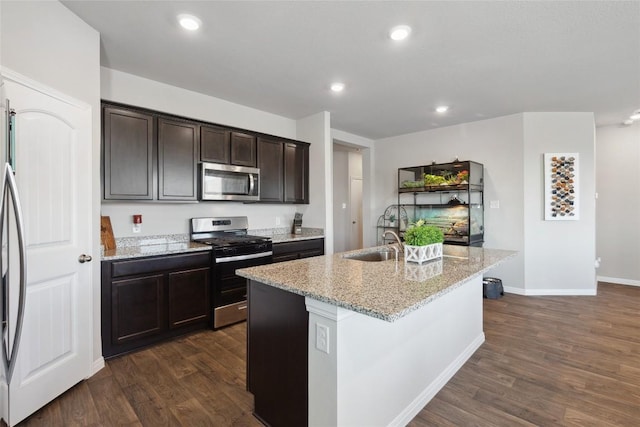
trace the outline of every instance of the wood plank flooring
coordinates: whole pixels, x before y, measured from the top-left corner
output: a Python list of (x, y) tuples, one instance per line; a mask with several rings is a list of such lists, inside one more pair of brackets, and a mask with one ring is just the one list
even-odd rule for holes
[[(484, 308), (486, 341), (463, 367), (409, 425), (413, 427), (434, 426), (640, 426), (640, 287), (600, 284), (597, 297), (526, 297), (508, 294), (498, 300), (484, 300)], [(22, 426), (261, 426), (251, 413), (253, 398), (245, 389), (246, 327), (244, 323), (216, 331), (204, 331), (109, 361), (101, 372), (76, 386), (23, 422)]]

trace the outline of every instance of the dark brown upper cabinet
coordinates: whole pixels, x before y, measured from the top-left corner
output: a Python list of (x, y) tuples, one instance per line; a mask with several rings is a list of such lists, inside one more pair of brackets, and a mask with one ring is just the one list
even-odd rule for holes
[(261, 175), (260, 202), (286, 203), (309, 204), (308, 189), (309, 145), (304, 143), (294, 143), (273, 138), (259, 137), (258, 142), (258, 165)]
[(309, 146), (306, 144), (284, 143), (284, 203), (309, 204), (308, 190), (309, 170)]
[(256, 137), (250, 134), (238, 132), (231, 132), (230, 142), (231, 162), (232, 165), (256, 167)]
[(194, 123), (170, 120), (159, 117), (158, 122), (158, 200), (197, 200), (197, 163), (199, 156), (199, 125)]
[(104, 107), (103, 112), (103, 139), (104, 183), (104, 200), (153, 200), (155, 192), (153, 160), (155, 139), (154, 132), (154, 117), (151, 115), (125, 109), (110, 107)]
[(230, 164), (230, 137), (231, 133), (229, 130), (222, 128), (206, 126), (201, 126), (200, 131), (200, 160), (203, 162)]
[(223, 126), (112, 103), (103, 102), (103, 170), (104, 200), (127, 200), (198, 201), (199, 162), (207, 162), (260, 168), (261, 190), (260, 202), (309, 204), (309, 144), (288, 139), (228, 128)]
[(283, 194), (284, 186), (284, 150), (283, 143), (278, 140), (260, 137), (258, 140), (258, 167), (260, 170), (260, 201), (282, 203), (284, 200)]

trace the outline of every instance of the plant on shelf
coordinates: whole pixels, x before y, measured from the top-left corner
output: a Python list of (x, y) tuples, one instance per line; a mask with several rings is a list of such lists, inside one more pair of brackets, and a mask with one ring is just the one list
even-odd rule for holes
[(392, 213), (389, 217), (389, 226), (391, 227), (395, 227), (396, 216), (393, 214)]
[(405, 243), (404, 247), (405, 251), (405, 262), (416, 262), (420, 264), (425, 261), (442, 257), (442, 244), (444, 241), (444, 235), (441, 229), (432, 225), (428, 225), (424, 219), (420, 219), (408, 227), (404, 234)]
[(458, 171), (456, 178), (458, 183), (463, 184), (464, 184), (468, 183), (469, 175), (469, 171), (467, 170), (463, 170), (459, 172)]
[(424, 184), (425, 186), (429, 186), (446, 185), (446, 181), (445, 177), (438, 175), (428, 174), (424, 174)]

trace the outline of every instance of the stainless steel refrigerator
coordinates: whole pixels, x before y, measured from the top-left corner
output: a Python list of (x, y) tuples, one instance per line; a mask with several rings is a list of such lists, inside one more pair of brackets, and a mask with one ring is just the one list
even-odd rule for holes
[[(2, 119), (2, 181), (0, 187), (0, 192), (2, 199), (0, 210), (0, 238), (2, 253), (0, 260), (1, 283), (0, 302), (2, 313), (2, 319), (1, 376), (0, 395), (3, 417), (8, 424), (11, 419), (9, 400), (11, 396), (9, 392), (17, 360), (24, 317), (24, 311), (26, 300), (26, 249), (24, 235), (24, 224), (21, 205), (15, 177), (15, 125), (14, 121), (15, 113), (11, 108), (10, 100), (2, 96), (5, 101), (5, 106)], [(4, 91), (3, 85), (0, 90)]]

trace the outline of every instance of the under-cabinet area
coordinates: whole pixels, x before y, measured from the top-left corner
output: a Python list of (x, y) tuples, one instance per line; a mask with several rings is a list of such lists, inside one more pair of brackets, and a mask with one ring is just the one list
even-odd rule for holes
[(103, 152), (103, 201), (128, 200), (175, 201), (193, 202), (201, 201), (199, 175), (201, 162), (256, 168), (260, 169), (260, 197), (257, 202), (271, 203), (309, 204), (309, 144), (307, 143), (248, 130), (232, 128), (136, 107), (107, 102), (103, 102), (102, 148)]

